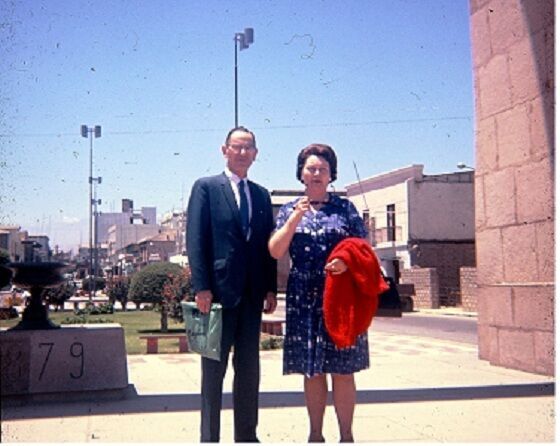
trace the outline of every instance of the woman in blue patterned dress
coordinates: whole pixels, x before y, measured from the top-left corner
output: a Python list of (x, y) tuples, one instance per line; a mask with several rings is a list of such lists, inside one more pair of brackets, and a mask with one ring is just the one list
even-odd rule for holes
[(347, 270), (346, 264), (338, 258), (326, 264), (328, 256), (337, 243), (346, 237), (366, 237), (366, 229), (353, 204), (349, 201), (327, 192), (328, 185), (336, 179), (337, 167), (336, 155), (331, 147), (323, 144), (311, 144), (298, 153), (297, 177), (305, 186), (305, 195), (282, 206), (277, 216), (276, 230), (269, 242), (269, 249), (273, 257), (279, 259), (289, 250), (292, 263), (288, 279), (286, 298), (286, 326), (283, 368), (283, 374), (299, 373), (304, 375), (304, 391), (310, 425), (309, 442), (323, 442), (322, 428), (328, 390), (326, 374), (331, 374), (334, 404), (339, 426), (341, 442), (353, 442), (352, 424), (356, 393), (353, 373), (369, 367), (369, 356), (367, 333), (360, 335), (353, 347), (337, 349), (326, 331), (323, 316), (323, 294), (326, 271), (339, 275)]

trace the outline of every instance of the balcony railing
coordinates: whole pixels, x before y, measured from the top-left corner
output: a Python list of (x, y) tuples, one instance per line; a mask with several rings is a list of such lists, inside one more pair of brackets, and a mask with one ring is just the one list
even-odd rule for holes
[(403, 235), (402, 226), (395, 226), (397, 227), (389, 228), (386, 227), (382, 228), (378, 228), (373, 231), (372, 237), (372, 241), (376, 244), (390, 242), (394, 241), (398, 242), (403, 241)]

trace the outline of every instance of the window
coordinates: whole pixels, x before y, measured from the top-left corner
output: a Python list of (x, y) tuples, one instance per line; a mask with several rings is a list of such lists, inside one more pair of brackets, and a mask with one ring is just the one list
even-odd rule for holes
[(396, 219), (395, 204), (391, 204), (386, 206), (387, 216), (387, 241), (396, 241)]
[(370, 215), (369, 210), (364, 210), (362, 213), (362, 218), (364, 222), (364, 223), (369, 235), (370, 231), (369, 223)]
[(370, 217), (370, 213), (369, 210), (364, 210), (362, 214), (362, 218), (364, 222), (367, 232), (367, 239), (373, 247), (374, 245), (375, 247), (375, 224), (374, 219)]

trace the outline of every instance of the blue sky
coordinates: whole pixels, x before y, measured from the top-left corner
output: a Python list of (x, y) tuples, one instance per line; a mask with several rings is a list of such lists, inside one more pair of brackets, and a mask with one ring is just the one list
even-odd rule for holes
[(156, 206), (159, 214), (184, 206), (195, 178), (219, 172), (225, 164), (219, 148), (234, 119), (234, 34), (249, 26), (255, 29), (255, 43), (239, 54), (239, 122), (255, 131), (260, 152), (249, 176), (270, 189), (300, 188), (295, 176), (295, 159), (301, 147), (317, 141), (332, 145), (339, 157), (338, 190), (356, 180), (355, 162), (361, 179), (411, 164), (424, 164), (426, 173), (452, 172), (460, 160), (473, 167), (473, 95), (468, 0), (323, 0), (296, 1), (154, 0), (150, 1), (16, 0), (0, 4), (0, 168), (0, 224), (19, 225), (33, 234), (46, 234), (64, 250), (88, 243), (89, 141), (79, 135), (80, 125), (102, 125), (103, 137), (94, 141), (94, 175), (104, 178), (97, 195), (102, 199), (101, 212), (120, 211), (121, 198), (132, 198), (135, 207)]

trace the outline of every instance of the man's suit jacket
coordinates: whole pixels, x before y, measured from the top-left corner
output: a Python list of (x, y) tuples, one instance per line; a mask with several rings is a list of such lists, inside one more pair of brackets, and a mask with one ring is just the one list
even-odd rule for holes
[(270, 255), (268, 249), (268, 240), (274, 227), (271, 202), (268, 190), (255, 183), (248, 181), (251, 198), (252, 217), (250, 222), (251, 234), (250, 239), (246, 242), (242, 229), (239, 209), (228, 178), (223, 174), (198, 179), (193, 186), (189, 200), (187, 212), (187, 250), (194, 291), (211, 290), (213, 294), (213, 302), (220, 302), (224, 308), (231, 308), (237, 305), (244, 293), (248, 292), (250, 298), (261, 306), (268, 291), (276, 292), (276, 262)]

